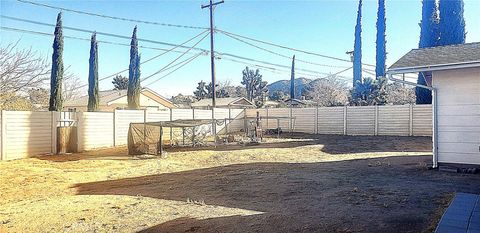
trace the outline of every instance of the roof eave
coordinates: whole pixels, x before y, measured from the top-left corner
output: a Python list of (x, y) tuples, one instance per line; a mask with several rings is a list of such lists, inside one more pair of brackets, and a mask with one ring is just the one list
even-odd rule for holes
[(427, 66), (405, 67), (395, 68), (391, 68), (387, 70), (387, 74), (391, 74), (392, 75), (396, 74), (415, 73), (430, 71), (434, 71), (447, 70), (454, 69), (469, 68), (480, 67), (480, 61), (469, 61), (471, 62), (454, 63), (446, 64), (442, 64)]

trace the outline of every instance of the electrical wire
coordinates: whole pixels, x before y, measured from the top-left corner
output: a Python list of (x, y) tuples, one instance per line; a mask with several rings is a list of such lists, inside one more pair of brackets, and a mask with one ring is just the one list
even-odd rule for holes
[[(129, 70), (129, 68), (122, 70), (113, 74), (106, 76), (98, 80), (101, 81), (102, 81), (106, 79), (111, 78), (124, 72)], [(153, 60), (169, 52), (167, 51), (163, 53), (162, 53), (144, 61), (139, 64), (144, 64)], [(201, 35), (205, 33), (205, 32), (203, 32), (199, 34), (182, 43), (181, 45), (183, 45), (191, 41)], [(171, 64), (187, 53), (187, 52), (191, 50), (187, 50), (172, 62), (168, 64), (170, 65)], [(206, 37), (210, 34), (208, 33), (206, 33), (206, 35), (198, 42), (193, 46), (195, 46)], [(88, 85), (87, 83), (86, 85), (82, 85), (80, 88)], [(175, 47), (174, 46), (171, 50), (175, 49)], [(165, 67), (164, 67), (165, 69), (168, 65)], [(203, 53), (205, 52), (200, 52)], [(179, 44), (178, 46), (180, 46)]]
[[(107, 15), (77, 10), (62, 7), (58, 7), (42, 3), (35, 2), (27, 0), (17, 0), (17, 1), (25, 4), (29, 4), (37, 6), (69, 12), (80, 14), (111, 19), (114, 20), (119, 20), (138, 23), (154, 25), (161, 26), (181, 28), (196, 29), (201, 29), (205, 30), (210, 28), (197, 26), (183, 25), (157, 22), (153, 21), (140, 20), (128, 18)], [(214, 30), (227, 34), (239, 37), (260, 43), (266, 44), (272, 46), (293, 51), (300, 52), (307, 54), (335, 60), (347, 62), (351, 62), (350, 60), (321, 54), (304, 50), (294, 48), (265, 41), (249, 37), (218, 29)], [(374, 67), (376, 66), (370, 64), (362, 63), (364, 65)]]
[(66, 8), (53, 6), (51, 5), (25, 0), (16, 0), (19, 2), (47, 8), (59, 10), (69, 12), (80, 14), (111, 19), (137, 23), (147, 24), (160, 26), (171, 27), (181, 28), (194, 29), (204, 29), (202, 30), (208, 29), (208, 28), (196, 26), (182, 25), (177, 24), (165, 23), (150, 21), (133, 19), (121, 17), (113, 16), (83, 11)]
[[(38, 35), (51, 37), (55, 36), (51, 33), (48, 33), (29, 30), (14, 28), (4, 26), (0, 26), (0, 29), (10, 31), (24, 33)], [(177, 53), (182, 53), (182, 51), (166, 49), (166, 48), (153, 47), (147, 46), (138, 45), (139, 48), (149, 49), (153, 50), (164, 51), (169, 51)], [(103, 44), (118, 45), (127, 47), (131, 47), (132, 45), (131, 44), (114, 42), (102, 40), (97, 40), (97, 43)], [(90, 42), (91, 38), (84, 38), (72, 36), (70, 36), (63, 34), (64, 38), (77, 40), (86, 41)]]
[(182, 57), (189, 51), (193, 49), (209, 35), (211, 33), (208, 33), (204, 36), (192, 46), (187, 50), (172, 61), (163, 67), (159, 70), (148, 76), (140, 80), (140, 82), (143, 82), (154, 76), (159, 73), (162, 72), (168, 67)]
[[(321, 54), (304, 50), (294, 48), (265, 41), (245, 36), (244, 36), (230, 32), (225, 31), (220, 29), (216, 29), (216, 31), (218, 31), (224, 34), (227, 34), (239, 37), (245, 39), (257, 42), (284, 49), (303, 53), (307, 54), (321, 57), (340, 61), (347, 62), (351, 62), (350, 60)], [(370, 64), (362, 63), (364, 65), (374, 67), (376, 66)]]
[[(120, 38), (122, 39), (126, 39), (130, 40), (132, 38), (129, 36), (125, 36), (111, 33), (96, 31), (88, 30), (74, 27), (64, 26), (62, 24), (62, 28), (64, 29), (76, 31), (83, 32), (91, 34), (95, 32), (97, 35), (101, 35)], [(54, 24), (44, 23), (42, 22), (14, 17), (4, 15), (0, 15), (1, 18), (4, 18), (16, 21), (24, 22), (38, 25), (54, 27), (55, 29), (56, 25)], [(178, 46), (178, 44), (176, 44), (165, 42), (147, 39), (139, 38), (136, 39), (139, 41), (150, 43), (158, 44), (170, 46)], [(207, 51), (209, 50), (199, 48), (195, 48), (196, 50), (203, 51)], [(179, 47), (188, 49), (188, 47), (180, 46)], [(210, 29), (205, 29), (206, 32)]]
[[(214, 52), (219, 55), (220, 55), (219, 57), (221, 60), (223, 56), (227, 56), (252, 62), (265, 64), (266, 65), (275, 66), (283, 68), (290, 69), (291, 67), (283, 65), (277, 64), (259, 60), (244, 57), (228, 53)], [(296, 68), (296, 70), (298, 70), (308, 72), (315, 73), (323, 75), (328, 74), (328, 73), (321, 72), (305, 69)]]
[(169, 67), (170, 68), (172, 68), (178, 65), (181, 65), (172, 71), (160, 77), (155, 80), (154, 80), (148, 84), (147, 84), (143, 86), (147, 86), (151, 85), (156, 82), (164, 78), (165, 78), (174, 72), (183, 67), (197, 58), (204, 53), (198, 53), (198, 54), (193, 56), (178, 63), (174, 65)]
[[(233, 36), (222, 31), (219, 31), (223, 34), (233, 39), (246, 44), (248, 45), (267, 52), (290, 60), (293, 59), (289, 56), (275, 52), (271, 50), (258, 46), (247, 41), (241, 39), (235, 36)], [(301, 62), (313, 65), (321, 66), (325, 67), (340, 68), (347, 68), (347, 66), (339, 66), (331, 65), (316, 63), (296, 58), (295, 61)]]

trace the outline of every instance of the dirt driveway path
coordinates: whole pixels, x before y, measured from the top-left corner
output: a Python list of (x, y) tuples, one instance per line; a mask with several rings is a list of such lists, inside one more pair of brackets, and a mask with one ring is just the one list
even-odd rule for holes
[(47, 157), (6, 162), (0, 162), (0, 228), (14, 232), (94, 232), (275, 232), (414, 232), (429, 231), (455, 191), (480, 193), (480, 175), (464, 175), (426, 170), (426, 164), (431, 160), (430, 149), (430, 138), (322, 136), (293, 135), (290, 139), (271, 139), (268, 143), (253, 147), (221, 147), (214, 149), (171, 151), (167, 159), (135, 160), (125, 155), (125, 149), (110, 149), (84, 153), (66, 157)]

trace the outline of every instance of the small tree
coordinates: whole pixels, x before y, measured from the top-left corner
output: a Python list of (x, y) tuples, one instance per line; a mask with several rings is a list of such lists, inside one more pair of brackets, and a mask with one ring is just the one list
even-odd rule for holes
[(266, 81), (262, 81), (262, 76), (259, 71), (259, 69), (255, 70), (250, 70), (247, 66), (242, 72), (243, 76), (241, 84), (245, 86), (246, 90), (246, 98), (250, 101), (254, 102), (257, 106), (258, 107), (262, 106), (266, 98), (268, 91), (269, 90), (265, 87), (267, 86), (267, 82)]
[(318, 79), (314, 80), (307, 84), (305, 88), (305, 96), (307, 99), (315, 101), (319, 106), (323, 106), (327, 107), (344, 105), (348, 100), (348, 90), (346, 82), (334, 76), (333, 77)]
[(127, 95), (128, 105), (130, 109), (139, 109), (140, 105), (140, 94), (141, 90), (140, 83), (140, 56), (138, 51), (137, 28), (135, 25), (132, 36), (130, 54), (129, 77), (129, 84), (127, 90)]
[(398, 83), (394, 82), (387, 85), (386, 89), (387, 97), (387, 103), (396, 105), (413, 104), (415, 103), (415, 93), (414, 88)]
[(49, 111), (61, 111), (63, 103), (62, 88), (62, 84), (64, 72), (63, 59), (63, 43), (62, 20), (62, 13), (60, 12), (57, 17), (57, 21), (54, 33), (53, 51), (52, 58), (52, 65), (50, 83), (50, 92)]
[(203, 80), (199, 82), (197, 87), (196, 90), (195, 92), (194, 90), (194, 95), (197, 100), (199, 100), (203, 99), (208, 98), (208, 95), (206, 87), (206, 84)]
[(94, 33), (91, 38), (90, 58), (89, 61), (89, 74), (88, 79), (89, 83), (88, 96), (89, 96), (87, 109), (92, 112), (97, 111), (98, 111), (99, 104), (98, 87), (98, 47), (96, 39), (96, 33)]
[(355, 88), (351, 90), (350, 105), (358, 106), (377, 105), (383, 105), (387, 103), (387, 93), (386, 91), (387, 79), (382, 77), (377, 80), (370, 78), (364, 78), (364, 82), (357, 84)]
[(128, 77), (126, 77), (121, 75), (117, 75), (113, 78), (112, 83), (114, 86), (114, 90), (127, 90), (128, 88)]

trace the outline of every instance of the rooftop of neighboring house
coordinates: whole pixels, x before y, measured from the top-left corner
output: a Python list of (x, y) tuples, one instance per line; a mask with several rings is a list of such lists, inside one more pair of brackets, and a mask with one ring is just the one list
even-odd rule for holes
[[(225, 98), (216, 98), (216, 106), (222, 106), (241, 107), (255, 107), (255, 104), (254, 104), (245, 98), (243, 97), (229, 97)], [(191, 105), (192, 108), (205, 107), (213, 106), (212, 105), (212, 99), (210, 98), (206, 98), (208, 99), (203, 99), (193, 103)]]
[[(127, 90), (108, 90), (104, 91), (99, 91), (98, 95), (99, 97), (99, 105), (102, 106), (108, 105), (114, 101), (127, 96)], [(156, 101), (169, 108), (174, 108), (176, 107), (171, 101), (150, 89), (148, 88), (143, 88), (141, 92), (142, 94), (147, 96)], [(86, 95), (66, 102), (63, 106), (67, 107), (74, 106), (72, 107), (83, 106), (88, 106), (88, 97), (90, 96)]]

